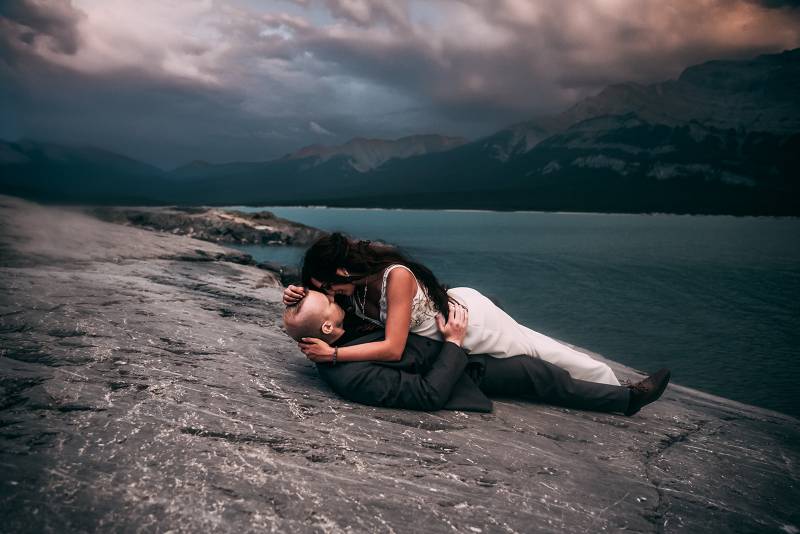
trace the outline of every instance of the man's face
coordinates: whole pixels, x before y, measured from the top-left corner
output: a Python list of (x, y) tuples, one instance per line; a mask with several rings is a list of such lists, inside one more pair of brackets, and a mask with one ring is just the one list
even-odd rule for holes
[(344, 333), (343, 324), (345, 312), (339, 305), (335, 303), (333, 295), (328, 295), (312, 290), (304, 298), (308, 300), (303, 305), (303, 313), (309, 312), (315, 321), (320, 321), (319, 330), (325, 337), (326, 341), (333, 342), (340, 338)]

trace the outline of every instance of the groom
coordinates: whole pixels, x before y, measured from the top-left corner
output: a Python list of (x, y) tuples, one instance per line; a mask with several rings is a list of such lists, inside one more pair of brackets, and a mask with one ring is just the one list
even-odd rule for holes
[[(491, 397), (513, 397), (543, 402), (573, 408), (604, 412), (618, 412), (630, 416), (660, 397), (667, 385), (671, 373), (665, 369), (629, 387), (607, 385), (573, 379), (567, 371), (542, 360), (526, 356), (498, 358), (482, 355), (468, 355), (460, 348), (467, 329), (467, 314), (453, 307), (446, 323), (440, 318), (437, 323), (444, 342), (410, 334), (401, 360), (394, 362), (365, 361), (342, 363), (315, 361), (320, 375), (338, 394), (349, 400), (365, 404), (385, 407), (431, 411), (442, 409), (488, 412), (492, 410)], [(312, 338), (320, 339), (333, 346), (344, 346), (381, 340), (383, 329), (345, 342), (346, 333), (343, 327), (344, 311), (332, 298), (317, 291), (308, 291), (306, 296), (296, 305), (287, 308), (283, 319), (288, 335), (299, 341), (302, 350), (313, 344)]]

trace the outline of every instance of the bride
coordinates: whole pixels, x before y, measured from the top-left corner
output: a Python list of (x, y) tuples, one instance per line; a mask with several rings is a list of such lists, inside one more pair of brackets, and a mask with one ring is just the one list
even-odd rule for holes
[[(543, 359), (568, 371), (573, 378), (602, 384), (620, 385), (608, 365), (551, 338), (521, 325), (481, 293), (471, 288), (461, 287), (446, 290), (428, 268), (406, 257), (395, 248), (366, 241), (352, 241), (339, 232), (319, 239), (305, 254), (302, 269), (302, 282), (305, 287), (291, 285), (284, 291), (283, 300), (287, 307), (296, 304), (305, 296), (306, 287), (346, 300), (344, 307), (348, 313), (385, 330), (384, 340), (337, 348), (336, 352), (337, 362), (373, 360), (400, 360), (409, 332), (441, 341), (437, 325), (447, 317), (451, 306), (461, 306), (468, 309), (468, 328), (462, 347), (468, 353), (489, 355), (498, 358), (526, 355)], [(313, 361), (331, 361), (335, 350), (324, 341), (316, 338), (304, 338), (300, 343), (301, 350)]]

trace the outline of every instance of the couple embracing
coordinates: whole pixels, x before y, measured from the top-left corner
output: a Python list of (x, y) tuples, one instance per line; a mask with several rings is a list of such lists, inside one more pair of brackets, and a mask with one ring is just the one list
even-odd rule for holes
[(518, 323), (496, 304), (476, 290), (462, 287), (446, 290), (427, 267), (410, 259), (393, 247), (367, 241), (354, 241), (337, 232), (319, 239), (305, 254), (301, 273), (303, 286), (290, 286), (283, 292), (285, 331), (298, 342), (301, 350), (316, 365), (322, 378), (342, 397), (366, 404), (404, 409), (491, 411), (490, 397), (513, 397), (580, 409), (632, 415), (661, 396), (669, 381), (670, 373), (665, 368), (637, 383), (623, 387), (607, 364)]

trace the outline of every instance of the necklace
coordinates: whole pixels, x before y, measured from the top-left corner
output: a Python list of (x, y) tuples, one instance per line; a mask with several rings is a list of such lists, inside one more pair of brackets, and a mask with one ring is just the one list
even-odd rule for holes
[(366, 307), (365, 309), (367, 295), (368, 285), (369, 284), (365, 284), (364, 287), (362, 297), (360, 303), (358, 298), (358, 294), (356, 292), (356, 304), (359, 305), (360, 309), (361, 309), (362, 313), (366, 314)]

